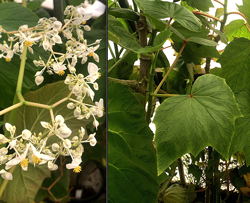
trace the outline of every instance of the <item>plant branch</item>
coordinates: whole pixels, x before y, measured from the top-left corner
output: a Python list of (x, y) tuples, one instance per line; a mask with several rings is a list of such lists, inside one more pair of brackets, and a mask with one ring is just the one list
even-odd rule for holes
[(182, 47), (181, 48), (173, 63), (170, 67), (167, 72), (164, 76), (163, 78), (157, 87), (154, 92), (154, 94), (157, 94), (165, 81), (170, 73), (176, 65), (182, 53), (186, 46), (187, 42), (188, 41), (183, 41)]
[(218, 3), (223, 6), (224, 6), (224, 3), (223, 3), (218, 0), (212, 0)]
[(219, 21), (221, 22), (222, 21), (218, 18), (207, 13), (206, 13), (199, 11), (193, 11), (193, 14), (200, 15), (210, 18), (214, 20)]
[(48, 110), (52, 109), (52, 106), (44, 104), (36, 103), (37, 102), (24, 101), (24, 105), (35, 107), (39, 108), (48, 109)]
[(19, 102), (19, 103), (13, 105), (9, 107), (4, 109), (5, 110), (0, 111), (0, 116), (5, 114), (9, 112), (22, 106), (23, 104), (23, 102)]
[(181, 96), (178, 94), (151, 94), (152, 96), (157, 97), (170, 97)]

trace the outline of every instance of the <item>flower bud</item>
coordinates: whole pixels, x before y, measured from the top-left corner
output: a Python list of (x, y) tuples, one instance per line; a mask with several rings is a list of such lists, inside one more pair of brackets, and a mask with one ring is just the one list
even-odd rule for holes
[(29, 130), (25, 129), (22, 131), (22, 137), (24, 140), (28, 140), (31, 136), (32, 134)]
[(42, 82), (43, 84), (44, 79), (45, 78), (41, 75), (39, 75), (35, 77), (35, 82), (38, 87)]

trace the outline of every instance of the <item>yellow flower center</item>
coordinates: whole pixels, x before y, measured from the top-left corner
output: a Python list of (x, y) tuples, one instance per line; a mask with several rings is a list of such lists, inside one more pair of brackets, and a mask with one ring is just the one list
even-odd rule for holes
[(82, 25), (86, 24), (86, 20), (84, 20), (84, 22), (83, 20), (81, 24), (84, 24)]
[(5, 59), (6, 62), (10, 62), (11, 60), (11, 58), (7, 57)]
[(94, 56), (94, 52), (91, 52), (87, 55), (91, 57), (92, 56), (93, 57)]
[(58, 71), (55, 73), (61, 76), (62, 76), (66, 73), (65, 72), (64, 70), (59, 70), (61, 71)]
[(29, 41), (24, 41), (24, 45), (28, 47), (32, 46), (33, 44), (33, 42)]
[(21, 166), (23, 167), (27, 167), (28, 165), (28, 159), (23, 159), (20, 163)]
[(34, 155), (32, 155), (32, 162), (35, 164), (39, 164), (41, 161), (42, 160), (38, 157)]
[(78, 166), (74, 168), (73, 171), (73, 172), (78, 173), (82, 172), (81, 171), (81, 166)]

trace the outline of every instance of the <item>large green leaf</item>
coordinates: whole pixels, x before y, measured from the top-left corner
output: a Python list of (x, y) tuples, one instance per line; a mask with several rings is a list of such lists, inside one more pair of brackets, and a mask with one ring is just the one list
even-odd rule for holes
[(32, 12), (31, 10), (21, 6), (20, 4), (14, 3), (1, 3), (0, 6), (0, 26), (9, 31), (17, 30), (21, 25), (35, 26), (37, 23), (39, 19), (37, 15)]
[(250, 94), (249, 81), (250, 73), (249, 75), (250, 69), (250, 52), (249, 48), (250, 44), (250, 40), (243, 38), (237, 38), (232, 41), (226, 48), (219, 61), (221, 63), (222, 67), (218, 73), (218, 75), (224, 77), (229, 85), (235, 93), (238, 104), (244, 117), (236, 119), (236, 125), (235, 134), (232, 141), (232, 145), (230, 150), (231, 154), (237, 152), (243, 152), (246, 158), (247, 164), (250, 164), (250, 144), (249, 139), (250, 107), (249, 109), (250, 103)]
[(108, 112), (109, 126), (109, 145), (108, 149), (109, 167), (109, 192), (108, 197), (110, 202), (118, 203), (133, 202), (140, 202), (142, 203), (155, 202), (156, 200), (158, 188), (156, 170), (156, 163), (155, 152), (153, 148), (152, 141), (153, 135), (148, 126), (145, 120), (145, 116), (143, 106), (127, 87), (114, 83), (109, 83), (109, 102), (108, 106), (109, 114)]
[(158, 174), (160, 174), (174, 161), (186, 153), (191, 153), (196, 156), (205, 146), (211, 146), (221, 153), (225, 158), (229, 158), (229, 153), (231, 142), (233, 135), (235, 119), (241, 116), (232, 91), (227, 85), (224, 79), (218, 77), (213, 75), (204, 75), (197, 79), (194, 84), (191, 91), (191, 95), (185, 95), (173, 97), (165, 100), (157, 109), (154, 121), (156, 125), (155, 143), (156, 143), (157, 154)]
[(235, 38), (238, 38), (243, 37), (249, 39), (250, 39), (250, 33), (246, 26), (246, 24), (244, 20), (236, 20), (229, 23), (229, 24), (225, 26), (225, 32), (224, 30), (226, 37), (227, 35), (228, 40), (231, 41)]
[(213, 7), (213, 5), (211, 1), (212, 0), (185, 0), (190, 7), (191, 5), (191, 7), (199, 9), (199, 10), (208, 11), (210, 7)]
[(136, 0), (136, 1), (139, 6), (145, 13), (146, 14), (155, 18), (161, 19), (169, 17), (172, 18), (179, 23), (184, 27), (192, 31), (196, 32), (200, 30), (202, 24), (201, 23), (199, 19), (190, 11), (184, 7), (179, 5), (175, 3), (168, 2), (156, 0), (149, 0), (151, 1), (145, 0)]
[(226, 48), (221, 57), (219, 61), (221, 64), (222, 68), (220, 72), (220, 76), (224, 77), (227, 81), (227, 82), (234, 92), (235, 92), (249, 88), (250, 66), (250, 40), (243, 38), (238, 38), (234, 40), (226, 47)]
[(14, 179), (8, 183), (6, 188), (4, 192), (3, 199), (5, 201), (8, 203), (25, 203), (32, 203), (34, 202), (34, 198), (43, 181), (45, 178), (50, 176), (50, 172), (45, 166), (39, 167), (33, 167), (31, 164), (28, 171), (23, 171), (20, 167), (16, 167), (14, 173), (13, 172)]
[[(15, 169), (14, 174), (13, 181), (9, 181), (7, 186), (9, 189), (5, 191), (4, 195), (4, 199), (8, 202), (15, 202), (19, 203), (27, 202), (27, 197), (34, 199), (36, 194), (40, 187), (43, 180), (47, 177), (49, 173), (48, 169), (41, 169), (39, 166), (34, 169), (30, 166), (28, 172), (22, 171), (18, 165)], [(5, 122), (11, 123), (15, 125), (17, 129), (17, 134), (20, 134), (23, 129), (28, 129), (35, 133), (42, 132), (43, 129), (39, 121), (45, 121), (50, 122), (50, 115), (48, 110), (28, 106), (24, 106), (6, 115)], [(52, 104), (67, 96), (69, 93), (68, 87), (62, 81), (50, 84), (43, 87), (38, 90), (30, 92), (25, 95), (25, 99), (28, 101), (36, 102), (44, 104)], [(54, 109), (54, 115), (63, 115), (66, 123), (72, 131), (72, 136), (76, 135), (81, 126), (85, 127), (89, 121), (83, 120), (77, 120), (73, 115), (73, 111), (66, 107), (67, 103), (62, 103)], [(20, 194), (28, 194), (24, 195), (20, 196)], [(17, 200), (15, 201), (9, 201), (11, 200)]]

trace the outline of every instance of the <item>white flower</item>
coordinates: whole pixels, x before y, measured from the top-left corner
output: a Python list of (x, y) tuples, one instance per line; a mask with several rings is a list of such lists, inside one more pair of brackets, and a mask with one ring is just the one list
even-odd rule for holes
[(72, 132), (70, 128), (68, 128), (66, 124), (62, 124), (58, 130), (57, 131), (57, 135), (63, 138), (66, 138), (70, 136)]
[(59, 73), (62, 71), (66, 70), (67, 69), (65, 65), (61, 63), (53, 63), (52, 67), (54, 72), (58, 74)]
[(83, 138), (85, 134), (85, 130), (82, 126), (79, 131), (79, 136)]
[(12, 149), (16, 146), (17, 142), (17, 140), (15, 139), (10, 142), (9, 143), (10, 148)]
[(5, 123), (5, 127), (7, 131), (9, 131), (12, 136), (14, 136), (16, 129), (16, 127), (8, 123)]
[(99, 69), (97, 65), (91, 62), (89, 64), (88, 62), (88, 67), (87, 67), (89, 75), (88, 76), (88, 80), (93, 83), (94, 82), (100, 77)]
[(96, 115), (99, 117), (102, 117), (103, 115), (104, 106), (104, 102), (102, 98), (98, 101), (100, 102), (95, 102), (96, 107), (95, 110), (96, 111), (95, 114)]
[(37, 86), (38, 86), (43, 83), (44, 79), (44, 76), (40, 75), (39, 75), (35, 77), (35, 82)]
[(6, 138), (3, 134), (0, 134), (0, 144), (4, 144), (10, 141), (10, 140)]
[(51, 146), (53, 151), (55, 152), (59, 151), (60, 147), (57, 143), (53, 143), (52, 146)]
[(99, 122), (96, 120), (93, 121), (93, 125), (97, 130), (98, 125), (99, 127)]
[(95, 1), (94, 4), (90, 5), (92, 4), (87, 4), (85, 8), (79, 7), (77, 10), (80, 14), (85, 15), (89, 15), (94, 18), (96, 18), (100, 16), (104, 13), (106, 8), (105, 4), (103, 4), (103, 3), (99, 1)]
[(63, 117), (64, 116), (58, 115), (55, 117), (55, 122), (60, 125), (62, 125), (65, 121)]
[(8, 180), (12, 180), (13, 178), (12, 174), (11, 173), (6, 171), (7, 170), (2, 169), (1, 171), (0, 169), (0, 174), (2, 178)]
[(28, 160), (26, 159), (28, 151), (30, 147), (30, 144), (27, 144), (25, 149), (23, 153), (21, 155), (17, 154), (18, 155), (14, 158), (8, 161), (5, 165), (5, 169), (7, 170), (12, 167), (19, 164), (21, 165), (22, 169), (26, 171), (28, 168)]
[(58, 169), (58, 165), (54, 164), (52, 161), (48, 161), (48, 169), (52, 171), (57, 170)]
[(29, 130), (25, 129), (22, 131), (22, 137), (24, 140), (28, 140), (31, 136), (32, 134)]
[(71, 102), (67, 104), (67, 108), (70, 109), (74, 109), (75, 108), (75, 104)]
[(80, 165), (82, 161), (81, 158), (74, 158), (71, 163), (67, 164), (66, 163), (66, 168), (69, 169), (74, 169)]
[(8, 149), (5, 147), (4, 147), (0, 149), (0, 155), (2, 156), (7, 154), (8, 153)]
[(71, 141), (69, 139), (65, 139), (63, 143), (63, 146), (68, 149), (70, 149), (72, 145), (71, 146)]
[(95, 134), (97, 133), (92, 133), (94, 134), (90, 134), (88, 138), (88, 140), (91, 146), (95, 146), (97, 142), (97, 141), (95, 137)]
[(33, 154), (32, 155), (32, 160), (34, 164), (39, 164), (42, 160), (47, 161), (51, 161), (55, 159), (54, 157), (44, 154), (43, 154), (36, 149), (33, 144), (29, 144), (31, 145), (31, 149)]

